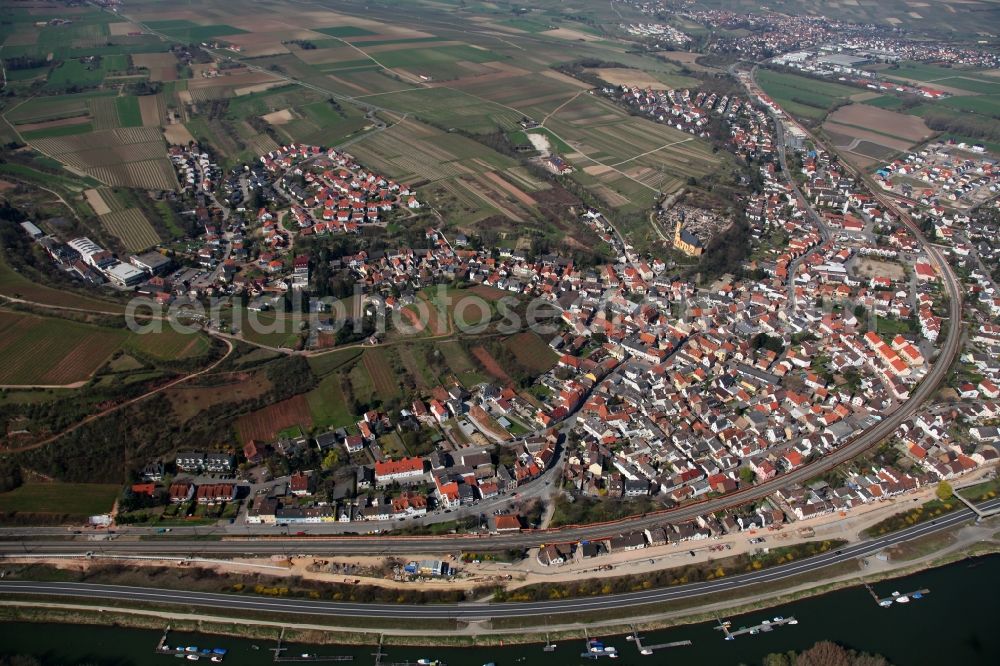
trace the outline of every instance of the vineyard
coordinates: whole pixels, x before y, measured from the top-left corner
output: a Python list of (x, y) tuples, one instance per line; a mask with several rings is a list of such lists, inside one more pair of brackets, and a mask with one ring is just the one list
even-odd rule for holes
[[(177, 185), (174, 169), (166, 156), (164, 140), (158, 127), (128, 127), (93, 132), (89, 134), (39, 139), (31, 142), (37, 149), (56, 158), (62, 162), (108, 184), (141, 189), (175, 189)], [(117, 112), (113, 104), (111, 111)]]
[(119, 125), (119, 120), (116, 102), (117, 98), (109, 97), (99, 97), (88, 100), (88, 106), (93, 122), (93, 126), (94, 130), (108, 130), (117, 128)]
[(123, 331), (101, 328), (63, 320), (0, 311), (0, 385), (26, 385), (37, 384), (64, 385), (88, 379), (122, 343), (127, 333)]
[(102, 226), (111, 234), (120, 239), (125, 248), (131, 252), (138, 252), (158, 244), (161, 240), (150, 222), (138, 208), (130, 208), (121, 211), (111, 212), (100, 217)]
[(364, 367), (373, 381), (376, 392), (381, 399), (388, 400), (398, 396), (400, 385), (385, 357), (384, 352), (369, 350), (363, 356)]
[(263, 441), (272, 441), (276, 439), (280, 431), (297, 425), (309, 430), (313, 423), (309, 404), (304, 394), (300, 394), (251, 413), (239, 418), (235, 424), (236, 429), (242, 442), (246, 443), (252, 440)]

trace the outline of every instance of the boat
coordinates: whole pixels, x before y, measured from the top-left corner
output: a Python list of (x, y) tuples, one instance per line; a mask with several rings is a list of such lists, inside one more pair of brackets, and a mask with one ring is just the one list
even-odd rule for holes
[(904, 595), (902, 596), (897, 597), (896, 602), (902, 604), (909, 603), (910, 599), (908, 596)]
[(196, 661), (200, 660), (200, 655), (193, 653), (189, 653), (191, 654), (187, 654), (186, 658), (189, 660)]
[(599, 653), (604, 651), (604, 645), (599, 641), (592, 639), (587, 644), (588, 650), (593, 653)]
[(635, 637), (632, 635), (630, 634), (625, 637), (625, 638), (627, 641), (631, 641), (635, 640)]
[(417, 664), (421, 666), (445, 666), (440, 660), (434, 659), (421, 658), (417, 660)]
[(891, 596), (895, 597), (899, 597), (901, 593), (898, 591), (894, 591)]
[(884, 599), (878, 602), (881, 607), (888, 607), (892, 605), (893, 601), (892, 599)]
[(643, 648), (640, 652), (640, 654), (648, 656), (653, 654), (652, 650), (648, 648)]
[(792, 625), (797, 625), (798, 623), (799, 622), (795, 619), (792, 619), (788, 621), (787, 624)]
[(210, 659), (210, 661), (217, 663), (221, 663), (223, 661), (223, 657), (219, 655), (213, 655)]
[(260, 649), (258, 645), (253, 644), (249, 647), (254, 650), (258, 650)]
[(485, 666), (495, 666), (495, 663), (493, 662), (489, 662), (485, 664), (482, 665)]
[(924, 595), (920, 592), (916, 592), (912, 594), (912, 599), (921, 599)]
[(185, 648), (184, 649), (185, 652), (193, 653), (198, 652), (198, 647), (196, 646), (189, 646)]
[(774, 622), (783, 622), (784, 620), (783, 616), (775, 616), (773, 619)]
[(609, 646), (604, 648), (604, 652), (608, 654), (617, 654), (617, 650), (615, 647)]
[(735, 636), (731, 635), (732, 634), (727, 634), (725, 638), (725, 640), (730, 641), (735, 640)]
[(759, 633), (759, 629), (755, 628), (752, 628), (749, 633), (752, 635), (756, 635)]
[(762, 625), (768, 625), (772, 622), (770, 620), (766, 620), (766, 619), (761, 622)]
[(227, 649), (221, 648), (215, 648), (211, 651), (215, 654), (219, 655), (223, 655), (227, 654)]
[(557, 648), (557, 644), (551, 644), (551, 643), (544, 646), (543, 649), (544, 652), (553, 652)]

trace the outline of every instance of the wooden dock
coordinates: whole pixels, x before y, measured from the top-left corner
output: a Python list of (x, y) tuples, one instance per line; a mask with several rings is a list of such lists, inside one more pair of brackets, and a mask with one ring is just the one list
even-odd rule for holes
[(274, 653), (274, 662), (309, 662), (313, 663), (330, 662), (348, 662), (353, 661), (353, 656), (347, 655), (325, 655), (306, 653), (302, 653), (296, 656), (282, 656), (282, 653), (288, 651), (288, 647), (282, 647), (282, 643), (285, 630), (286, 629), (282, 628), (276, 648), (270, 648)]
[(653, 645), (643, 645), (642, 638), (636, 629), (634, 625), (630, 627), (634, 630), (630, 639), (634, 641), (640, 654), (647, 656), (658, 650), (693, 645), (692, 641), (688, 640), (677, 641)]
[(225, 659), (225, 653), (217, 653), (213, 650), (199, 650), (196, 652), (188, 651), (185, 646), (170, 647), (167, 644), (171, 627), (169, 624), (165, 629), (159, 641), (154, 649), (154, 653), (159, 655), (179, 657), (190, 655), (197, 655), (199, 660), (203, 659), (210, 662), (214, 657), (217, 664)]
[[(380, 633), (378, 646), (375, 653), (371, 653), (375, 658), (375, 666), (420, 666), (415, 662), (387, 662), (383, 663), (382, 659), (388, 655), (383, 649), (384, 635)], [(441, 666), (445, 666), (443, 662), (441, 662)]]
[(926, 588), (904, 593), (895, 592), (889, 596), (880, 598), (869, 584), (865, 583), (865, 587), (879, 606), (884, 607), (889, 607), (897, 603), (907, 603), (912, 600), (918, 600), (930, 594), (930, 590)]
[(784, 617), (771, 620), (765, 620), (759, 624), (753, 625), (749, 627), (741, 627), (736, 630), (730, 630), (731, 623), (727, 622), (719, 621), (719, 626), (715, 627), (716, 630), (720, 630), (724, 632), (726, 640), (733, 640), (739, 636), (764, 632), (769, 632), (778, 627), (791, 624), (797, 624), (797, 620), (793, 617), (783, 618)]

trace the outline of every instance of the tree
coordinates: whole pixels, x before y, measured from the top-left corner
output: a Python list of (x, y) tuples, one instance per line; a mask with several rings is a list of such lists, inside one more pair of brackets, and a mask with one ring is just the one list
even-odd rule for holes
[(749, 485), (753, 482), (755, 476), (753, 470), (749, 467), (741, 467), (739, 470), (739, 477), (742, 483)]
[(952, 498), (954, 491), (951, 485), (946, 481), (941, 481), (938, 485), (935, 492), (939, 500), (946, 501)]
[(332, 447), (324, 458), (321, 465), (324, 470), (329, 470), (338, 466), (340, 461), (340, 449), (336, 447)]

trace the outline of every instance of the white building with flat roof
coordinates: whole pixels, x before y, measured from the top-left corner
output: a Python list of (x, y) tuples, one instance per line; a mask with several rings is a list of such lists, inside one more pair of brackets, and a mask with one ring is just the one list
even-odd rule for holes
[(124, 263), (118, 263), (104, 270), (104, 273), (112, 283), (122, 287), (127, 287), (134, 286), (145, 280), (147, 275), (144, 271), (130, 264)]

